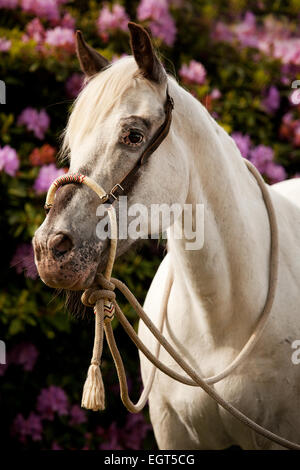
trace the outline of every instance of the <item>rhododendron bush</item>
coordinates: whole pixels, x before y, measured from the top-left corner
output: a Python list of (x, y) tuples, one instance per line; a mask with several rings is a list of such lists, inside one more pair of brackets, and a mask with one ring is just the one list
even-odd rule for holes
[[(147, 410), (137, 415), (128, 414), (121, 404), (117, 379), (109, 354), (105, 349), (102, 366), (107, 395), (107, 411), (99, 413), (87, 412), (80, 408), (80, 398), (93, 342), (93, 319), (78, 320), (68, 315), (64, 303), (64, 295), (47, 287), (39, 280), (33, 257), (31, 238), (44, 217), (43, 206), (46, 192), (53, 179), (67, 171), (67, 163), (58, 163), (60, 139), (72, 102), (83, 86), (83, 79), (75, 54), (74, 30), (81, 29), (87, 41), (112, 61), (130, 52), (127, 20), (138, 21), (148, 28), (165, 66), (208, 110), (217, 121), (234, 139), (243, 157), (249, 159), (259, 170), (269, 184), (298, 176), (300, 169), (300, 98), (296, 80), (300, 80), (300, 42), (299, 19), (300, 6), (297, 0), (272, 2), (233, 0), (213, 2), (205, 0), (139, 0), (132, 1), (0, 0), (0, 79), (6, 84), (6, 104), (0, 104), (1, 245), (2, 249), (1, 270), (2, 287), (0, 295), (0, 340), (6, 341), (7, 363), (0, 366), (1, 440), (8, 448), (37, 449), (136, 449), (156, 448)], [(136, 253), (130, 253), (116, 264), (115, 275), (125, 281), (142, 302), (165, 248), (149, 241)], [(137, 353), (121, 329), (114, 325), (128, 374), (130, 392), (135, 399), (142, 387)], [(130, 307), (124, 305), (124, 310), (136, 326), (136, 318)]]

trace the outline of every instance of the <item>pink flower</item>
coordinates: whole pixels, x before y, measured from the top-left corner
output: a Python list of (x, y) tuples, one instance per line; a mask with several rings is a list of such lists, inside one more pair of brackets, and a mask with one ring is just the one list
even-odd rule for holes
[(280, 59), (285, 64), (291, 64), (300, 65), (300, 38), (290, 38), (286, 39), (281, 39), (275, 40), (272, 46), (273, 53), (272, 55), (276, 58)]
[(55, 179), (65, 173), (64, 169), (59, 169), (54, 165), (56, 164), (51, 164), (47, 165), (41, 166), (38, 176), (35, 181), (33, 187), (37, 194), (41, 194), (42, 193), (47, 192), (50, 186)]
[(19, 0), (0, 0), (0, 8), (13, 9), (17, 7)]
[(165, 44), (171, 47), (174, 43), (176, 36), (177, 31), (176, 28), (175, 23), (173, 19), (169, 13), (168, 13), (158, 21), (151, 21), (149, 25), (152, 35), (161, 39), (165, 42)]
[(137, 10), (137, 16), (140, 21), (151, 20), (149, 25), (151, 32), (153, 36), (158, 37), (164, 41), (167, 45), (172, 46), (175, 40), (177, 31), (175, 23), (169, 11), (169, 8), (167, 0), (141, 0)]
[(55, 386), (51, 385), (48, 389), (43, 389), (38, 397), (37, 402), (37, 410), (40, 414), (42, 419), (46, 419), (52, 421), (54, 418), (54, 413), (56, 413), (60, 416), (67, 415), (68, 413), (68, 400), (67, 396), (62, 388)]
[(224, 41), (232, 43), (235, 39), (244, 47), (253, 47), (270, 56), (281, 60), (282, 63), (288, 65), (300, 65), (300, 38), (293, 36), (292, 28), (289, 29), (286, 25), (270, 16), (264, 19), (263, 25), (257, 25), (255, 16), (251, 12), (247, 12), (243, 20), (239, 23), (227, 25), (221, 22), (217, 23), (212, 34), (213, 39), (219, 41)]
[(30, 107), (26, 107), (22, 112), (19, 117), (17, 121), (18, 125), (25, 125), (28, 131), (32, 131), (37, 138), (41, 140), (43, 139), (46, 131), (49, 129), (50, 119), (48, 115), (44, 109), (39, 112), (35, 109)]
[(241, 153), (241, 154), (244, 158), (248, 158), (251, 145), (251, 140), (249, 136), (248, 135), (244, 135), (239, 132), (234, 132), (231, 136), (235, 142)]
[(222, 95), (219, 89), (215, 88), (214, 88), (211, 93), (210, 96), (213, 100), (219, 99)]
[(143, 21), (149, 19), (159, 21), (161, 17), (165, 15), (166, 11), (168, 11), (168, 5), (167, 0), (141, 0), (141, 1), (137, 9), (137, 17), (139, 21)]
[(11, 41), (9, 40), (4, 37), (2, 38), (0, 38), (0, 52), (7, 52), (11, 47)]
[(72, 29), (64, 27), (58, 26), (57, 27), (51, 30), (47, 30), (46, 32), (45, 43), (57, 47), (73, 46), (75, 45), (75, 41), (74, 32)]
[(273, 160), (274, 153), (272, 148), (261, 144), (251, 150), (250, 155), (250, 160), (257, 168), (261, 173), (265, 173), (268, 163), (272, 162)]
[(21, 0), (21, 6), (22, 10), (26, 12), (35, 14), (36, 16), (41, 17), (47, 19), (51, 21), (59, 21), (59, 9), (57, 0)]
[(276, 183), (284, 180), (288, 177), (287, 176), (285, 169), (280, 165), (279, 165), (274, 162), (268, 162), (265, 169), (265, 175), (269, 178), (271, 183)]
[(8, 354), (8, 365), (14, 364), (23, 366), (24, 371), (32, 371), (35, 365), (39, 353), (36, 347), (31, 343), (26, 342), (22, 342), (13, 348)]
[(75, 426), (76, 425), (81, 424), (87, 421), (87, 418), (85, 412), (77, 405), (73, 405), (70, 410), (70, 416), (71, 418), (69, 423), (71, 426)]
[(183, 64), (179, 71), (179, 74), (186, 83), (204, 84), (206, 76), (206, 71), (202, 64), (194, 60), (191, 60), (189, 64), (190, 65)]
[(264, 174), (269, 178), (271, 183), (275, 183), (284, 180), (287, 176), (286, 172), (284, 168), (273, 161), (274, 153), (272, 148), (264, 145), (260, 145), (251, 150), (250, 155), (250, 160), (257, 168), (260, 172)]
[(256, 19), (253, 13), (248, 11), (245, 16), (242, 22), (238, 24), (234, 27), (234, 31), (238, 39), (243, 46), (248, 47), (257, 47), (258, 42), (256, 32)]
[(0, 171), (4, 171), (11, 176), (15, 176), (20, 164), (18, 156), (16, 150), (11, 147), (7, 145), (5, 145), (2, 149), (0, 146)]
[(265, 109), (267, 113), (272, 114), (279, 108), (280, 104), (280, 94), (278, 90), (275, 86), (271, 86), (268, 91), (262, 103), (263, 108)]
[(29, 40), (29, 39), (33, 39), (38, 43), (40, 43), (44, 41), (45, 35), (45, 30), (42, 24), (39, 19), (40, 18), (35, 18), (29, 22), (26, 26), (25, 30), (26, 34), (23, 35), (22, 40), (25, 42)]
[(73, 98), (77, 97), (83, 86), (83, 82), (84, 78), (82, 74), (78, 73), (74, 73), (67, 81), (65, 85), (66, 90), (69, 97)]
[(117, 3), (113, 5), (111, 11), (108, 6), (109, 5), (104, 5), (100, 12), (97, 22), (98, 31), (100, 35), (106, 40), (108, 39), (108, 33), (119, 29), (125, 31), (127, 31), (128, 24), (129, 18), (123, 6), (122, 6)]
[(34, 254), (32, 245), (29, 243), (23, 243), (18, 246), (16, 251), (11, 261), (10, 266), (15, 268), (18, 274), (25, 272), (25, 276), (32, 279), (37, 279), (38, 275), (37, 269), (34, 260)]
[(229, 43), (233, 41), (234, 37), (234, 36), (229, 26), (224, 23), (220, 21), (218, 22), (217, 22), (215, 27), (212, 33), (212, 38), (217, 41), (229, 42)]
[(64, 28), (68, 28), (74, 30), (76, 21), (74, 17), (69, 13), (67, 11), (63, 17), (60, 23), (60, 25)]
[(18, 436), (20, 442), (25, 443), (28, 436), (34, 441), (38, 441), (42, 440), (42, 432), (43, 430), (41, 418), (32, 411), (27, 419), (27, 420), (20, 414), (17, 415), (13, 423), (12, 428), (12, 433)]
[(256, 19), (253, 13), (248, 11), (245, 15), (243, 20), (237, 24), (231, 25), (227, 25), (222, 22), (217, 22), (214, 30), (212, 36), (214, 40), (228, 42), (232, 42), (236, 39), (245, 47), (257, 47), (258, 45), (257, 29), (256, 24)]

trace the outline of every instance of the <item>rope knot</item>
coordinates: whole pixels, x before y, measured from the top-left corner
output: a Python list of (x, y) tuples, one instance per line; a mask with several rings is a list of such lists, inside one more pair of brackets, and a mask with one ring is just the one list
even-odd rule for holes
[(96, 281), (100, 288), (96, 287), (91, 287), (93, 288), (86, 289), (82, 295), (81, 300), (84, 305), (88, 307), (94, 307), (97, 302), (101, 299), (110, 301), (111, 303), (115, 303), (116, 295), (114, 291), (115, 287), (114, 283), (108, 280), (100, 272), (96, 276)]

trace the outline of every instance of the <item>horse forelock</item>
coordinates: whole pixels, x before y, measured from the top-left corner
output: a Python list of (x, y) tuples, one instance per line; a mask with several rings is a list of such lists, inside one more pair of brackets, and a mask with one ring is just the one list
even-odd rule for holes
[[(69, 153), (70, 147), (75, 146), (77, 142), (82, 142), (85, 137), (90, 135), (95, 129), (99, 129), (102, 121), (113, 111), (115, 103), (131, 88), (136, 88), (138, 80), (142, 78), (139, 73), (139, 70), (133, 57), (129, 56), (121, 59), (112, 64), (89, 80), (78, 96), (73, 105), (71, 113), (66, 127), (63, 133), (63, 140), (61, 154), (62, 159)], [(154, 85), (150, 81), (143, 79), (144, 84), (146, 81), (151, 89)]]

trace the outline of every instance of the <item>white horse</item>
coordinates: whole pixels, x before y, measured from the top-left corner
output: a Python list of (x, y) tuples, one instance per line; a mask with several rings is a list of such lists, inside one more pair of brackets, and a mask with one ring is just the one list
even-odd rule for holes
[[(70, 151), (70, 171), (87, 174), (108, 190), (132, 168), (147, 143), (164, 119), (164, 105), (167, 87), (174, 101), (173, 118), (169, 134), (139, 173), (137, 181), (129, 195), (128, 204), (142, 203), (148, 208), (155, 203), (205, 204), (203, 249), (190, 251), (185, 249), (186, 239), (175, 239), (169, 230), (168, 253), (154, 278), (145, 303), (145, 310), (156, 325), (168, 272), (173, 271), (174, 280), (169, 297), (164, 335), (190, 365), (205, 377), (220, 373), (239, 353), (250, 336), (264, 305), (269, 285), (270, 227), (266, 209), (259, 186), (247, 168), (235, 142), (214, 120), (204, 107), (172, 78), (167, 75), (152, 49), (148, 34), (140, 27), (130, 23), (131, 44), (134, 57), (125, 58), (110, 65), (78, 36), (78, 54), (83, 71), (91, 78), (77, 99), (66, 130), (64, 147)], [(287, 439), (300, 443), (300, 366), (293, 365), (291, 343), (300, 337), (299, 301), (300, 275), (300, 185), (298, 179), (274, 185), (269, 189), (276, 213), (279, 230), (279, 278), (273, 309), (262, 337), (246, 361), (227, 377), (214, 385), (219, 394), (256, 422)], [(86, 188), (67, 185), (58, 192), (52, 210), (34, 237), (36, 262), (42, 279), (50, 286), (79, 290), (92, 285), (97, 269), (104, 269), (108, 244), (95, 237), (97, 197)], [(257, 435), (225, 411), (200, 389), (179, 383), (157, 371), (149, 400), (151, 419), (159, 449), (221, 449), (238, 444), (242, 449), (276, 448), (280, 447)], [(156, 342), (144, 325), (140, 324), (139, 335), (146, 345), (154, 352)], [(179, 373), (179, 367), (162, 348), (159, 359)], [(141, 354), (142, 379), (145, 383), (150, 372), (150, 362)], [(127, 251), (134, 241), (129, 239), (119, 242), (119, 253)]]

